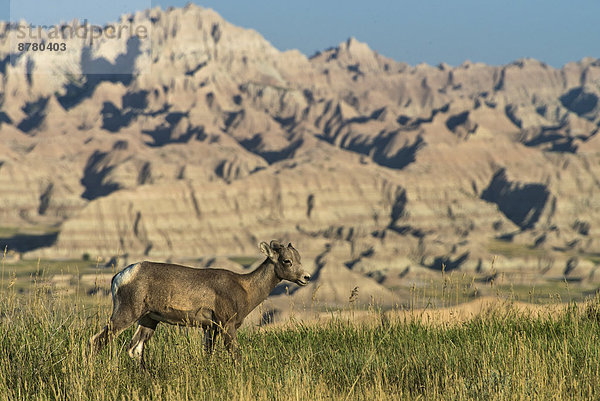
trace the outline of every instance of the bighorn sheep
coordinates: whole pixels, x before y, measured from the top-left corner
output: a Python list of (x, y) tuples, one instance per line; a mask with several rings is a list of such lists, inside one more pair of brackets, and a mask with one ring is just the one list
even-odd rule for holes
[(133, 359), (138, 359), (144, 368), (144, 347), (153, 334), (159, 322), (203, 327), (205, 333), (204, 344), (207, 351), (212, 352), (216, 336), (220, 331), (223, 335), (225, 344), (233, 356), (236, 354), (236, 333), (246, 316), (265, 299), (281, 280), (289, 280), (302, 286), (307, 284), (311, 276), (302, 267), (299, 253), (290, 243), (286, 247), (274, 240), (269, 244), (265, 242), (260, 243), (260, 249), (267, 257), (263, 263), (253, 271), (247, 274), (239, 274), (223, 269), (198, 269), (172, 264), (155, 263), (146, 261), (130, 265), (114, 276), (111, 285), (113, 308), (109, 324), (89, 340), (93, 350), (99, 350), (112, 338), (135, 322), (139, 323), (128, 347), (128, 353)]

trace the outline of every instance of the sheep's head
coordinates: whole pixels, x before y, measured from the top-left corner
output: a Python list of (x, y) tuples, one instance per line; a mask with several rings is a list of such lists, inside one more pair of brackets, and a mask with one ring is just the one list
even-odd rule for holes
[(260, 245), (260, 249), (275, 266), (275, 272), (280, 279), (288, 280), (302, 286), (307, 284), (311, 277), (302, 267), (299, 253), (290, 243), (286, 246), (281, 245), (278, 241), (274, 240), (269, 244), (263, 241)]

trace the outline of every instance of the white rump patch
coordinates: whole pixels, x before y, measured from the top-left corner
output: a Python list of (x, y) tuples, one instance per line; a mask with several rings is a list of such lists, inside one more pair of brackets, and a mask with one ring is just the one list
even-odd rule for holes
[(117, 274), (114, 278), (112, 282), (111, 290), (113, 298), (115, 297), (117, 292), (118, 288), (130, 282), (135, 276), (137, 274), (140, 263), (137, 263), (130, 265)]

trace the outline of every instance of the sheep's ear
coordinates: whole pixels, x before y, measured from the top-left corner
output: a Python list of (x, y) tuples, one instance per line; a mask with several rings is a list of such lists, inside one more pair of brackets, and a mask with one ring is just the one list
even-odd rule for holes
[(269, 256), (271, 252), (269, 245), (265, 242), (261, 242), (259, 246), (260, 249), (263, 254), (265, 254), (265, 256)]
[(260, 248), (261, 252), (271, 260), (274, 262), (277, 262), (277, 255), (271, 247), (265, 242), (261, 242), (260, 244)]

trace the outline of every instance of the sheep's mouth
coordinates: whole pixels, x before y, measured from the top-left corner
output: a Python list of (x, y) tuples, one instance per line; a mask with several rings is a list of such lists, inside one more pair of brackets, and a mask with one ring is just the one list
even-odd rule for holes
[(308, 281), (305, 281), (301, 279), (299, 279), (295, 281), (295, 283), (301, 286), (306, 286), (308, 283)]

